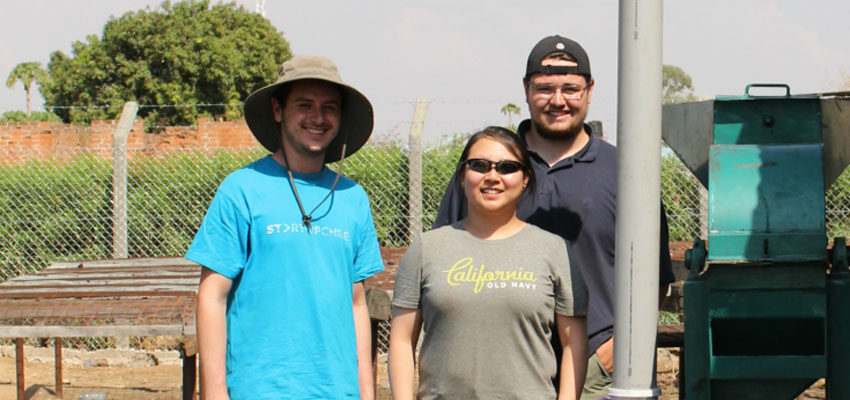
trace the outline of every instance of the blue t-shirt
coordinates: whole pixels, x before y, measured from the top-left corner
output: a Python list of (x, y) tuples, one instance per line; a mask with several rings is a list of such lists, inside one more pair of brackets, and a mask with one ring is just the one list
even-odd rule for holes
[[(313, 212), (311, 230), (302, 224), (302, 217), (284, 168), (268, 156), (230, 174), (221, 184), (185, 257), (234, 281), (227, 300), (227, 323), (226, 378), (231, 399), (359, 399), (356, 343), (352, 309), (352, 285), (384, 269), (366, 191), (351, 180), (342, 177), (332, 195)], [(329, 192), (337, 174), (325, 168), (317, 174), (292, 173), (306, 213), (314, 209)]]

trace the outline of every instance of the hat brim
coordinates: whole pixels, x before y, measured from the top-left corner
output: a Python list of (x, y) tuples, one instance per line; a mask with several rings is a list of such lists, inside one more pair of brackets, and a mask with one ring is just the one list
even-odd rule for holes
[(272, 84), (259, 89), (249, 95), (244, 104), (244, 116), (247, 124), (252, 133), (262, 146), (273, 153), (277, 151), (281, 142), (281, 128), (279, 123), (275, 120), (271, 105), (271, 99), (274, 94), (283, 87), (299, 80), (308, 79), (320, 80), (335, 84), (340, 88), (342, 95), (342, 111), (339, 131), (326, 150), (324, 163), (332, 163), (341, 160), (343, 144), (346, 144), (345, 157), (352, 155), (366, 143), (371, 135), (374, 123), (374, 113), (371, 104), (364, 95), (352, 87), (338, 81), (329, 80), (326, 76), (317, 76), (301, 75), (296, 79)]

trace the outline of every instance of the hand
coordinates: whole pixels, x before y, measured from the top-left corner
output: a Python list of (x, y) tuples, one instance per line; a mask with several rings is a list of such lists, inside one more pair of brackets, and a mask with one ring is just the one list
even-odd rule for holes
[(613, 337), (611, 337), (598, 348), (595, 353), (604, 367), (605, 367), (609, 374), (613, 374), (613, 354), (614, 350)]

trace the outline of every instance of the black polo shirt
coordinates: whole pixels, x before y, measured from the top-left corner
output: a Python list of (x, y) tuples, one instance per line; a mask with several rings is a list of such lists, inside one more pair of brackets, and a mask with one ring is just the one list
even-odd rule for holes
[[(589, 354), (593, 354), (598, 347), (613, 335), (614, 313), (614, 258), (617, 159), (615, 147), (591, 134), (588, 144), (574, 155), (560, 161), (551, 167), (534, 151), (529, 152), (537, 180), (534, 195), (524, 192), (520, 197), (517, 213), (519, 218), (560, 236), (567, 240), (572, 264), (580, 268), (589, 291), (587, 326), (589, 338)], [(464, 218), (466, 214), (466, 201), (463, 193), (457, 191), (453, 176), (443, 197), (433, 228), (449, 224)], [(661, 219), (660, 262), (660, 283), (667, 284), (675, 282), (669, 254), (667, 220), (662, 206)], [(530, 120), (525, 120), (518, 126), (518, 134), (523, 138), (530, 128)], [(591, 132), (591, 127), (585, 126), (585, 132)]]

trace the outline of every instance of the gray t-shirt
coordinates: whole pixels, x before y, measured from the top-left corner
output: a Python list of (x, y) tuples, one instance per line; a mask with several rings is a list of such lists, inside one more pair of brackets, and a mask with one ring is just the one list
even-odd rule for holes
[(393, 306), (410, 309), (421, 308), (424, 332), (420, 353), (420, 377), (419, 398), (424, 399), (552, 399), (556, 397), (552, 378), (556, 375), (557, 367), (550, 339), (555, 332), (555, 313), (570, 316), (587, 315), (587, 290), (578, 268), (571, 269), (566, 244), (562, 238), (529, 224), (511, 237), (503, 240), (486, 240), (473, 237), (457, 223), (427, 232), (414, 239), (399, 265), (393, 296)]

